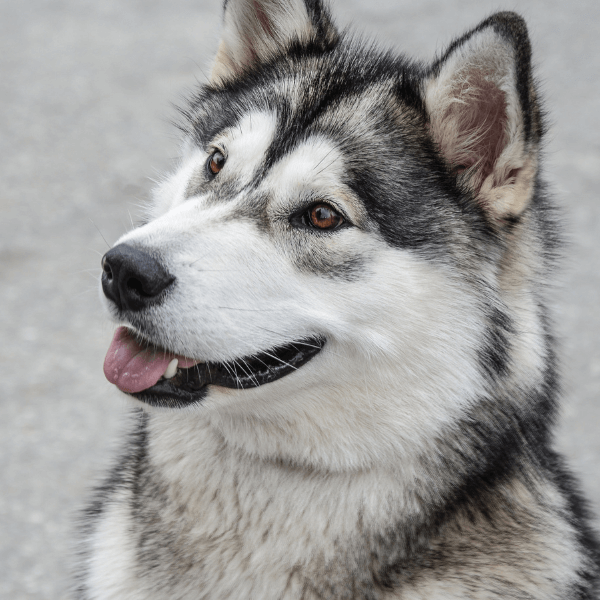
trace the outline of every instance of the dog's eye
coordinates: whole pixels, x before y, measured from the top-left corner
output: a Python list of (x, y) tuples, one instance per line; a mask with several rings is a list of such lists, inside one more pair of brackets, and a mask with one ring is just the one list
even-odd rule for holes
[(216, 150), (209, 158), (207, 164), (207, 168), (210, 175), (214, 176), (218, 174), (222, 169), (226, 161), (225, 157), (222, 152)]
[(337, 228), (344, 222), (344, 218), (328, 204), (320, 203), (309, 208), (306, 214), (306, 217), (309, 225), (315, 228), (323, 230), (332, 230)]

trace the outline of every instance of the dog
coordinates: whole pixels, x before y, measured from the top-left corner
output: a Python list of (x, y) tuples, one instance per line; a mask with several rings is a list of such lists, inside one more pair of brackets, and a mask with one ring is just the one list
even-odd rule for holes
[(458, 600), (529, 599), (583, 600), (597, 598), (598, 545), (576, 484), (551, 443), (559, 392), (556, 352), (546, 292), (561, 245), (556, 215), (538, 172), (545, 121), (532, 71), (530, 42), (523, 18), (509, 11), (494, 14), (451, 44), (431, 65), (420, 64), (337, 29), (322, 0), (225, 0), (222, 36), (209, 79), (181, 110), (182, 156), (178, 167), (158, 184), (144, 224), (123, 236), (102, 259), (101, 297), (117, 328), (104, 365), (106, 378), (133, 399), (131, 432), (112, 471), (85, 510), (77, 591), (80, 600)]

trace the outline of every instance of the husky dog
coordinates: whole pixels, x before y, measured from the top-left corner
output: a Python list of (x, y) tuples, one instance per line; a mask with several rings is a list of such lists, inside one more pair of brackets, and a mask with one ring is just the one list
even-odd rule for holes
[(225, 0), (222, 37), (210, 78), (182, 111), (183, 149), (179, 167), (159, 185), (144, 225), (126, 234), (103, 258), (102, 288), (107, 309), (119, 326), (104, 362), (106, 378), (132, 397), (137, 407), (130, 437), (116, 466), (87, 509), (78, 593), (84, 600), (379, 600), (595, 599), (599, 555), (582, 499), (551, 442), (558, 392), (556, 359), (545, 294), (558, 243), (552, 209), (539, 176), (540, 144), (544, 129), (525, 22), (515, 13), (497, 13), (457, 40), (431, 66), (420, 65), (338, 31), (321, 0)]

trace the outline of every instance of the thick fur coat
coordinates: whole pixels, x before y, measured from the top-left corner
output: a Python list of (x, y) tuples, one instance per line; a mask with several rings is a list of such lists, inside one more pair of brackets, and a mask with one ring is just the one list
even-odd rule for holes
[(182, 159), (157, 188), (145, 224), (125, 235), (103, 259), (102, 284), (107, 310), (119, 326), (105, 364), (106, 375), (135, 402), (130, 436), (109, 478), (97, 491), (86, 513), (77, 593), (81, 600), (495, 600), (589, 600), (595, 598), (599, 556), (583, 503), (562, 460), (551, 447), (559, 391), (555, 349), (545, 293), (559, 244), (553, 210), (539, 176), (540, 145), (544, 130), (526, 25), (515, 13), (496, 13), (453, 43), (432, 65), (417, 64), (338, 31), (320, 0), (226, 0), (221, 41), (209, 80), (182, 110)]

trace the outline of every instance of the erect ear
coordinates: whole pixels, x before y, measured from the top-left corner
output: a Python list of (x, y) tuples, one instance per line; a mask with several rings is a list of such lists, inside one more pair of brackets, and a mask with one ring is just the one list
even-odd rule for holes
[(327, 9), (320, 0), (225, 0), (222, 37), (211, 75), (211, 81), (222, 80), (234, 76), (257, 63), (265, 61), (283, 52), (293, 43), (312, 44), (325, 50), (337, 42), (338, 36)]
[(517, 218), (527, 206), (532, 196), (538, 165), (538, 152), (541, 133), (541, 117), (531, 70), (531, 50), (525, 22), (516, 13), (502, 12), (492, 16), (450, 46), (446, 52), (432, 67), (424, 82), (424, 97), (432, 136), (448, 166), (456, 175), (461, 186), (470, 190), (492, 220), (500, 221)]

